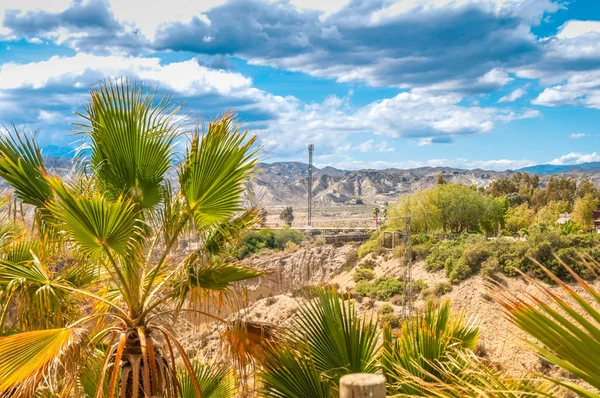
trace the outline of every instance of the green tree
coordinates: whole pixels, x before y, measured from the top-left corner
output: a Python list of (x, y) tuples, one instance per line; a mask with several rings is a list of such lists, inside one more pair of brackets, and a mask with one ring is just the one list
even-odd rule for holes
[(600, 197), (600, 190), (588, 179), (584, 179), (580, 181), (580, 182), (577, 186), (576, 195), (577, 197), (582, 198), (588, 194), (592, 194), (594, 196), (598, 198)]
[(552, 201), (550, 202), (539, 210), (536, 215), (535, 222), (539, 224), (544, 224), (548, 226), (555, 225), (558, 219), (560, 214), (568, 212), (569, 208), (569, 203), (561, 200), (562, 201)]
[(516, 233), (523, 229), (529, 228), (533, 223), (535, 219), (535, 211), (530, 208), (528, 204), (521, 204), (521, 205), (509, 208), (506, 213), (505, 218), (505, 224), (507, 229), (513, 233)]
[(590, 230), (593, 226), (593, 211), (597, 208), (598, 204), (598, 198), (592, 194), (588, 194), (582, 198), (576, 198), (573, 208), (572, 218), (576, 225), (577, 225), (585, 231)]
[(475, 190), (471, 188), (456, 184), (447, 184), (445, 185), (436, 186), (436, 192), (433, 193), (436, 206), (439, 213), (441, 226), (444, 232), (449, 231), (456, 233), (466, 232), (472, 230), (477, 229), (479, 221), (482, 217), (485, 211), (484, 205), (480, 194)]
[(400, 197), (398, 203), (392, 206), (389, 211), (389, 217), (386, 221), (389, 229), (404, 229), (404, 222), (401, 217), (412, 215), (411, 223), (411, 227), (414, 232), (422, 232), (426, 233), (441, 229), (440, 216), (435, 199), (437, 190), (434, 188), (426, 190), (419, 191)]
[[(179, 357), (186, 370), (195, 396), (202, 396), (202, 389), (184, 348), (171, 331), (162, 326), (165, 318), (180, 312), (202, 313), (210, 294), (229, 294), (233, 282), (256, 277), (262, 272), (241, 265), (224, 253), (224, 247), (231, 245), (241, 230), (255, 222), (256, 212), (242, 209), (243, 193), (257, 163), (254, 140), (236, 126), (230, 113), (210, 123), (206, 132), (187, 133), (190, 144), (177, 171), (178, 187), (175, 191), (165, 176), (175, 166), (173, 149), (176, 138), (184, 134), (177, 108), (168, 97), (156, 98), (154, 90), (119, 80), (94, 87), (78, 127), (90, 145), (85, 160), (89, 167), (78, 169), (65, 180), (45, 168), (39, 148), (33, 139), (17, 134), (4, 135), (0, 140), (0, 175), (13, 187), (20, 200), (35, 207), (37, 227), (26, 244), (15, 247), (12, 256), (4, 246), (0, 269), (1, 313), (49, 311), (54, 323), (39, 328), (17, 320), (0, 340), (0, 391), (12, 396), (27, 396), (43, 388), (48, 379), (61, 396), (86, 396), (79, 386), (92, 384), (98, 396), (140, 397), (145, 396), (174, 397), (178, 395), (175, 362)], [(176, 251), (183, 231), (194, 231), (201, 248), (186, 255)], [(39, 288), (38, 300), (15, 300), (14, 287)], [(86, 313), (58, 312), (76, 300)], [(99, 357), (99, 368), (88, 367)]]
[(482, 199), (484, 210), (483, 214), (479, 221), (479, 225), (482, 231), (489, 235), (493, 235), (499, 232), (504, 226), (504, 219), (508, 206), (508, 202), (506, 198), (502, 197), (483, 196)]
[(290, 228), (294, 220), (293, 209), (290, 205), (281, 212), (279, 218), (283, 221), (284, 221)]

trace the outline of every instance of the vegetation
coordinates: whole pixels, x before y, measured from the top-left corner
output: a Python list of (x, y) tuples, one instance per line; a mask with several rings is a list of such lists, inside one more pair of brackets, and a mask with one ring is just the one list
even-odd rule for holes
[(300, 245), (304, 238), (304, 234), (300, 231), (289, 228), (278, 230), (271, 230), (267, 228), (245, 231), (241, 236), (234, 250), (235, 258), (242, 259), (257, 253), (263, 249), (282, 250), (288, 248), (290, 244)]
[[(90, 147), (81, 158), (86, 166), (63, 178), (46, 169), (36, 141), (13, 130), (0, 138), (0, 176), (13, 187), (16, 197), (35, 211), (33, 226), (26, 226), (4, 216), (0, 221), (3, 239), (0, 248), (0, 295), (2, 299), (0, 332), (6, 336), (0, 338), (0, 391), (9, 396), (29, 396), (34, 392), (58, 396), (152, 396), (177, 397), (179, 381), (191, 388), (194, 396), (201, 396), (206, 385), (199, 377), (214, 378), (213, 370), (207, 373), (192, 364), (179, 341), (162, 323), (179, 312), (199, 313), (211, 295), (228, 295), (232, 283), (261, 275), (260, 271), (238, 265), (228, 253), (240, 232), (256, 221), (257, 211), (242, 209), (242, 195), (257, 163), (254, 139), (235, 126), (230, 113), (210, 123), (206, 131), (186, 132), (170, 96), (156, 99), (154, 91), (120, 80), (96, 86), (77, 126)], [(190, 144), (177, 171), (178, 188), (174, 189), (164, 176), (174, 165), (173, 145), (183, 134)], [(200, 243), (199, 248), (186, 255), (173, 253), (183, 235), (193, 235)], [(173, 364), (176, 360), (182, 364), (176, 369)]]
[(360, 296), (370, 297), (374, 299), (385, 301), (389, 300), (393, 295), (401, 295), (403, 292), (403, 283), (397, 279), (392, 277), (381, 277), (372, 282), (364, 281), (364, 280), (357, 283), (353, 291), (356, 294)]
[(293, 209), (292, 207), (288, 206), (280, 213), (279, 218), (286, 223), (288, 227), (291, 227), (294, 220)]
[(463, 397), (493, 396), (497, 397), (556, 396), (557, 385), (533, 377), (523, 378), (513, 378), (490, 366), (475, 355), (479, 333), (479, 326), (475, 319), (461, 312), (453, 313), (448, 302), (428, 305), (424, 313), (402, 323), (399, 330), (394, 332), (392, 322), (399, 322), (390, 305), (383, 305), (379, 311), (380, 317), (389, 317), (391, 322), (384, 322), (382, 345), (378, 345), (380, 335), (372, 318), (367, 315), (361, 319), (354, 308), (352, 301), (337, 294), (333, 289), (320, 290), (319, 297), (300, 310), (298, 320), (276, 345), (269, 347), (259, 361), (264, 365), (258, 377), (263, 385), (262, 395), (270, 397), (323, 397), (331, 398), (339, 396), (339, 378), (345, 374), (355, 372), (374, 373), (380, 369), (387, 378), (387, 392), (388, 396)]
[(373, 270), (369, 268), (366, 268), (362, 267), (357, 269), (353, 275), (353, 280), (356, 282), (372, 280), (373, 279), (375, 275)]
[(352, 300), (343, 299), (331, 288), (321, 289), (316, 300), (310, 302), (298, 312), (294, 322), (284, 337), (283, 342), (273, 347), (262, 358), (263, 369), (259, 372), (258, 376), (263, 385), (262, 394), (267, 397), (284, 397), (295, 398), (318, 397), (333, 397), (339, 386), (339, 379), (344, 375), (350, 373), (374, 373), (377, 369), (377, 343), (378, 335), (376, 319), (366, 316), (361, 319), (358, 315)]

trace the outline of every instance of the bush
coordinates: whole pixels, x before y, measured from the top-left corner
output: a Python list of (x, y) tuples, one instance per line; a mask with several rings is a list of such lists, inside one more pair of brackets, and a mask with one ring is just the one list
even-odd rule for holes
[(298, 249), (299, 247), (299, 245), (293, 242), (290, 241), (286, 243), (284, 249), (286, 251), (294, 251)]
[(494, 257), (491, 257), (484, 261), (481, 267), (481, 275), (487, 278), (492, 277), (502, 270), (498, 258)]
[(376, 264), (376, 262), (371, 259), (367, 259), (360, 264), (361, 268), (366, 268), (372, 270), (375, 268)]
[(345, 262), (343, 266), (343, 269), (347, 271), (355, 267), (358, 262), (359, 257), (356, 249), (351, 249), (346, 253)]
[(368, 254), (372, 252), (376, 251), (376, 249), (382, 249), (381, 242), (381, 232), (379, 231), (374, 232), (369, 239), (358, 248), (358, 254), (359, 258), (362, 258)]
[(381, 315), (387, 314), (394, 313), (394, 309), (393, 308), (390, 304), (386, 303), (379, 308), (378, 313)]
[(448, 282), (437, 282), (432, 288), (428, 288), (424, 289), (422, 293), (426, 300), (431, 296), (435, 297), (439, 297), (452, 291), (452, 285)]
[(355, 272), (353, 276), (353, 281), (358, 282), (367, 280), (371, 280), (373, 279), (375, 275), (372, 269), (364, 268), (358, 268)]
[(400, 317), (396, 316), (393, 312), (391, 313), (384, 314), (379, 317), (379, 320), (380, 326), (387, 324), (392, 328), (395, 329), (399, 327), (401, 323)]
[(423, 290), (428, 288), (428, 284), (424, 281), (419, 279), (417, 280), (413, 280), (412, 283), (412, 292), (415, 296), (421, 293)]
[(274, 231), (266, 228), (259, 230), (251, 230), (247, 231), (243, 234), (234, 250), (234, 254), (238, 259), (242, 259), (250, 255), (255, 254), (264, 249), (283, 250), (287, 248), (293, 248), (292, 243), (298, 247), (304, 238), (304, 234), (300, 231), (289, 228)]
[(403, 290), (403, 283), (398, 280), (398, 279), (390, 277), (382, 277), (373, 282), (361, 281), (357, 283), (353, 291), (357, 295), (369, 297), (384, 301), (388, 300), (393, 296), (402, 294)]

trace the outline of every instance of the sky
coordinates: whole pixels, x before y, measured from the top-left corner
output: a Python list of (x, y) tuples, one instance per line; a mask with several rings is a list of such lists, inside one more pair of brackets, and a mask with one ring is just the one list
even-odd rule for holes
[(537, 164), (575, 164), (600, 160), (600, 0), (138, 0), (1, 0), (0, 5), (0, 122), (36, 133), (44, 153), (49, 156), (70, 156), (79, 143), (73, 126), (89, 97), (89, 87), (107, 78), (129, 77), (173, 95), (190, 121), (209, 120), (231, 109), (243, 127), (258, 135), (263, 161), (307, 161), (307, 144), (315, 144), (315, 164), (346, 169), (437, 166), (506, 170)]

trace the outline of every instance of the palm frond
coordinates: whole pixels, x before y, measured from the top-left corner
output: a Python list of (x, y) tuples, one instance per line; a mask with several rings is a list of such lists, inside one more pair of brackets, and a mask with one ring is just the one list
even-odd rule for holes
[(306, 351), (313, 359), (316, 368), (323, 376), (337, 383), (340, 377), (349, 373), (373, 373), (378, 369), (377, 360), (378, 338), (377, 323), (373, 316), (367, 314), (361, 319), (358, 315), (353, 301), (340, 295), (332, 288), (321, 288), (318, 297), (299, 311), (291, 328), (291, 344), (300, 347), (306, 347)]
[(332, 398), (332, 388), (327, 378), (323, 378), (310, 357), (291, 348), (282, 346), (268, 355), (261, 364), (262, 368), (258, 373), (258, 378), (262, 384), (261, 391), (263, 396), (271, 398)]
[(410, 385), (402, 383), (407, 372), (425, 381), (432, 381), (430, 376), (441, 377), (438, 371), (438, 365), (453, 358), (459, 358), (458, 354), (467, 351), (471, 351), (476, 347), (479, 334), (478, 324), (474, 318), (468, 318), (463, 312), (452, 314), (449, 301), (446, 301), (439, 306), (432, 304), (428, 305), (424, 313), (404, 322), (396, 336), (389, 327), (384, 328), (384, 340), (382, 358), (383, 373), (387, 377), (391, 392), (398, 393), (418, 394), (423, 392), (412, 389)]
[(90, 141), (90, 161), (95, 173), (112, 199), (116, 199), (124, 194), (129, 197), (142, 208), (151, 209), (160, 202), (165, 174), (171, 166), (174, 154), (172, 149), (174, 140), (178, 136), (180, 121), (176, 119), (180, 107), (173, 104), (168, 94), (157, 100), (156, 92), (143, 85), (138, 86), (125, 79), (119, 79), (112, 81), (104, 82), (93, 88), (91, 94), (92, 100), (81, 115), (88, 123), (78, 125)]
[(16, 195), (25, 203), (41, 208), (45, 206), (53, 198), (52, 190), (45, 178), (46, 170), (41, 151), (33, 138), (21, 133), (20, 134), (14, 125), (12, 131), (7, 129), (6, 133), (0, 137), (0, 176), (15, 189)]
[(88, 196), (75, 196), (58, 177), (53, 177), (48, 180), (59, 200), (49, 207), (54, 216), (61, 221), (59, 225), (70, 239), (74, 241), (81, 252), (96, 257), (108, 249), (120, 255), (126, 255), (140, 240), (141, 221), (133, 203), (124, 197), (119, 197), (114, 200), (110, 200), (100, 193), (93, 193)]
[[(556, 397), (559, 390), (556, 385), (545, 380), (529, 376), (521, 377), (509, 377), (500, 371), (496, 370), (485, 364), (470, 351), (460, 351), (455, 353), (454, 357), (449, 357), (445, 362), (430, 362), (428, 368), (435, 370), (431, 372), (415, 361), (414, 365), (419, 372), (410, 371), (398, 365), (396, 371), (404, 386), (403, 391), (419, 391), (418, 396), (442, 398), (481, 398), (485, 397), (494, 398), (517, 398)], [(401, 392), (393, 397), (415, 397), (414, 393)]]
[[(233, 371), (227, 364), (221, 363), (206, 363), (199, 361), (193, 361), (192, 364), (194, 376), (198, 382), (204, 398), (230, 398), (235, 396), (236, 390), (235, 379), (233, 375)], [(185, 367), (181, 366), (178, 370), (178, 378), (182, 393), (181, 398), (195, 398), (196, 394), (191, 380), (191, 376)]]
[(82, 339), (82, 330), (73, 328), (63, 328), (29, 332), (0, 337), (0, 392), (5, 392), (11, 389), (24, 390), (33, 389), (40, 380), (44, 373), (54, 362), (58, 361), (73, 348), (79, 345)]
[(201, 138), (199, 134), (194, 135), (179, 174), (179, 178), (181, 189), (186, 201), (188, 209), (195, 222), (195, 227), (201, 231), (227, 221), (236, 211), (242, 211), (241, 204), (243, 192), (257, 162), (255, 156), (257, 151), (251, 149), (256, 137), (247, 138), (247, 132), (240, 132), (239, 127), (234, 127), (234, 120), (233, 115), (228, 113), (217, 120), (210, 123), (206, 134)]
[(181, 278), (176, 282), (178, 287), (179, 295), (187, 293), (188, 291), (196, 288), (217, 291), (224, 291), (230, 288), (233, 283), (256, 278), (264, 274), (264, 272), (252, 267), (244, 266), (234, 263), (222, 263), (218, 264), (201, 265), (197, 267), (191, 266), (186, 269), (185, 275), (181, 275)]
[[(531, 294), (519, 297), (503, 288), (497, 287), (494, 297), (504, 308), (511, 322), (536, 340), (523, 340), (523, 344), (548, 361), (574, 374), (595, 388), (600, 390), (600, 365), (596, 359), (600, 357), (600, 312), (597, 308), (600, 303), (600, 293), (564, 263), (563, 265), (586, 294), (579, 294), (570, 286), (558, 279), (551, 271), (540, 265), (546, 274), (562, 289), (566, 296), (571, 298), (575, 304), (571, 304), (540, 283), (525, 275), (521, 275), (536, 287), (546, 298)], [(572, 383), (554, 380), (583, 397), (600, 397), (598, 393)], [(600, 270), (600, 265), (593, 263), (589, 265), (595, 273)]]
[(56, 326), (64, 326), (67, 319), (75, 310), (70, 291), (65, 288), (64, 283), (68, 282), (62, 279), (60, 275), (56, 275), (45, 266), (35, 255), (31, 261), (16, 263), (5, 261), (0, 261), (0, 287), (2, 291), (3, 304), (0, 316), (0, 328), (3, 327), (7, 311), (14, 305), (19, 323), (21, 328), (46, 328)]

